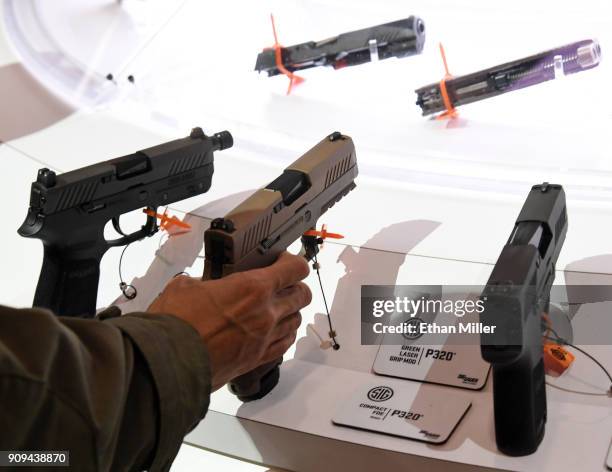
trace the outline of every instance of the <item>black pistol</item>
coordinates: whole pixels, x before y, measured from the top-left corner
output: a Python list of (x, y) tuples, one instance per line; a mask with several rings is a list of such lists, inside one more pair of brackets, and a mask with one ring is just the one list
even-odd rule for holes
[[(320, 66), (330, 66), (336, 69), (394, 57), (400, 58), (418, 54), (422, 52), (425, 41), (425, 25), (422, 19), (415, 16), (371, 27), (345, 33), (320, 41), (311, 41), (287, 47), (282, 47), (280, 56), (282, 64), (288, 71), (293, 72)], [(257, 57), (255, 70), (259, 72), (266, 72), (269, 77), (283, 73), (278, 67), (274, 49), (264, 49)]]
[[(32, 306), (47, 308), (62, 316), (91, 316), (95, 314), (101, 258), (110, 247), (123, 246), (153, 235), (158, 231), (156, 216), (147, 216), (142, 228), (130, 234), (123, 233), (118, 220), (122, 214), (142, 208), (155, 211), (158, 206), (167, 205), (208, 191), (211, 185), (213, 172), (213, 152), (231, 147), (234, 143), (231, 134), (225, 131), (207, 137), (200, 128), (195, 128), (188, 137), (172, 141), (127, 155), (58, 175), (50, 169), (39, 170), (36, 182), (32, 183), (28, 215), (18, 231), (21, 236), (40, 239), (44, 246), (44, 259)], [(110, 220), (121, 237), (109, 241), (104, 238), (104, 227)]]
[(568, 225), (565, 194), (562, 186), (545, 183), (533, 186), (519, 215), (509, 239), (502, 251), (482, 295), (485, 308), (481, 316), (481, 322), (495, 331), (481, 335), (481, 351), (483, 359), (491, 363), (493, 372), (494, 416), (496, 441), (499, 451), (512, 456), (523, 456), (535, 452), (544, 435), (547, 412), (543, 355), (543, 341), (542, 314), (548, 312), (550, 292), (555, 276), (555, 265), (565, 239)]

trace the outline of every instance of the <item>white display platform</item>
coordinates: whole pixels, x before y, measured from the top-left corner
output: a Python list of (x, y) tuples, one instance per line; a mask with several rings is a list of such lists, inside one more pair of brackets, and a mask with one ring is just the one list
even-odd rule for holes
[[(508, 458), (496, 452), (493, 434), (491, 386), (490, 381), (483, 391), (477, 392), (373, 376), (371, 369), (377, 350), (376, 346), (360, 346), (359, 289), (362, 284), (426, 284), (435, 279), (439, 283), (483, 283), (490, 269), (485, 265), (412, 256), (399, 253), (329, 244), (319, 256), (326, 288), (337, 284), (331, 308), (341, 350), (320, 350), (318, 338), (305, 325), (313, 323), (319, 333), (326, 333), (326, 321), (320, 313), (322, 302), (315, 288), (313, 304), (303, 312), (304, 322), (297, 345), (285, 356), (290, 359), (281, 367), (281, 381), (273, 392), (260, 401), (243, 404), (224, 389), (214, 393), (208, 418), (185, 440), (189, 443), (254, 461), (291, 469), (313, 470), (320, 465), (321, 447), (313, 435), (340, 441), (324, 447), (334, 449), (331, 465), (349, 464), (354, 470), (368, 470), (376, 460), (384, 460), (374, 448), (409, 454), (396, 463), (414, 464), (413, 455), (421, 456), (417, 463), (427, 458), (433, 463), (438, 460), (514, 470), (564, 470), (585, 463), (583, 458), (587, 453), (595, 456), (588, 466), (602, 465), (607, 445), (606, 437), (612, 426), (610, 399), (606, 397), (584, 397), (549, 388), (549, 424), (545, 440), (536, 454), (525, 458)], [(434, 447), (411, 441), (334, 426), (330, 420), (340, 404), (357, 386), (374, 379), (395, 389), (417, 389), (425, 396), (429, 390), (443, 389), (447, 394), (471, 399), (473, 406), (446, 445)], [(590, 361), (581, 357), (564, 377), (553, 381), (563, 387), (602, 393), (608, 388), (605, 378)], [(404, 234), (406, 252), (436, 227), (422, 222), (407, 222), (388, 226), (366, 243), (392, 241)], [(165, 265), (173, 253), (181, 254), (179, 265), (166, 268), (167, 277), (185, 268), (185, 251), (170, 250), (172, 242), (162, 246), (156, 267)], [(186, 269), (195, 276), (202, 272), (202, 259), (195, 259), (198, 247), (187, 242), (194, 236), (181, 235), (174, 240), (177, 247), (189, 247), (194, 264)], [(566, 456), (554, 453), (561, 446), (575, 443), (576, 464), (569, 464)], [(608, 362), (612, 361), (612, 350), (608, 347), (589, 346), (589, 350)], [(601, 439), (586, 443), (580, 439), (587, 435)], [(212, 206), (223, 214), (222, 202), (214, 202)], [(354, 444), (367, 446), (366, 450), (355, 450)], [(285, 441), (278, 443), (278, 435), (285, 436)], [(236, 198), (230, 198), (227, 207), (231, 207)], [(593, 453), (593, 447), (602, 452), (598, 455)], [(207, 213), (199, 208), (198, 214)]]
[[(536, 454), (516, 460), (496, 454), (492, 431), (490, 381), (481, 393), (424, 384), (421, 388), (446, 388), (450, 395), (472, 395), (473, 407), (445, 446), (434, 446), (333, 426), (330, 419), (338, 402), (363, 380), (370, 378), (376, 347), (359, 346), (358, 293), (360, 284), (438, 284), (442, 283), (475, 284), (485, 282), (493, 260), (503, 244), (522, 202), (518, 198), (513, 201), (479, 201), (482, 218), (467, 227), (452, 211), (442, 215), (443, 197), (382, 186), (367, 179), (358, 179), (358, 188), (325, 216), (324, 221), (335, 230), (352, 229), (345, 240), (354, 247), (329, 243), (321, 254), (322, 274), (342, 347), (341, 351), (320, 351), (316, 337), (305, 326), (315, 322), (319, 333), (326, 333), (322, 302), (311, 277), (314, 296), (313, 304), (304, 313), (304, 322), (296, 349), (286, 357), (295, 359), (283, 364), (280, 384), (271, 395), (256, 403), (243, 405), (225, 390), (215, 393), (208, 418), (186, 439), (189, 443), (270, 465), (288, 468), (308, 469), (302, 455), (307, 451), (316, 459), (322, 437), (337, 440), (333, 447), (338, 461), (353, 457), (357, 463), (367, 464), (366, 456), (375, 458), (379, 449), (407, 454), (393, 459), (401, 462), (439, 460), (518, 470), (565, 470), (571, 460), (596, 470), (603, 462), (612, 429), (612, 412), (608, 398), (580, 396), (549, 388), (549, 424), (544, 442)], [(5, 272), (3, 303), (27, 304), (35, 285), (41, 251), (39, 242), (24, 240), (7, 231), (4, 248), (19, 246), (21, 251), (4, 251), (15, 258), (12, 265), (22, 269), (15, 275)], [(80, 116), (64, 121), (57, 126), (11, 144), (16, 147), (47, 136), (48, 144), (59, 147), (72, 122), (86, 130), (88, 120), (93, 120), (100, 135), (115, 133), (115, 148), (123, 141), (130, 150), (149, 144), (134, 141), (155, 141), (147, 132), (144, 140), (124, 122), (119, 125), (108, 116)], [(263, 165), (257, 166), (236, 156), (238, 149), (233, 149), (231, 158), (219, 152), (213, 189), (219, 196), (224, 189), (241, 190), (250, 182), (271, 180), (280, 170)], [(2, 163), (13, 176), (11, 189), (3, 189), (3, 198), (24, 202), (24, 215), (30, 181), (38, 166), (6, 146), (1, 146)], [(608, 209), (584, 209), (585, 225), (572, 223), (581, 213), (580, 208), (569, 213), (570, 228), (563, 253), (597, 257), (597, 245), (591, 243), (586, 218), (605, 217)], [(600, 392), (607, 388), (605, 379), (591, 362), (579, 356), (567, 376), (557, 380), (579, 389), (590, 388)], [(157, 237), (132, 246), (126, 254), (124, 274), (143, 276), (160, 241)], [(99, 300), (101, 305), (108, 304), (118, 293), (116, 272), (118, 252), (114, 251), (104, 258)], [(221, 215), (236, 202), (236, 196), (206, 205), (198, 214), (211, 217)], [(458, 260), (481, 251), (478, 263), (443, 259), (422, 249), (427, 242), (433, 248), (437, 239), (439, 253), (454, 253)], [(283, 428), (282, 434), (300, 441), (290, 441), (299, 451), (293, 454), (289, 444), (279, 448), (266, 443), (278, 433), (278, 428)], [(378, 208), (386, 201), (413, 202), (409, 205), (395, 205), (383, 224)], [(16, 205), (12, 205), (4, 224), (16, 228), (23, 218)], [(458, 209), (477, 203), (468, 195), (455, 195), (451, 201)], [(605, 364), (612, 362), (611, 348), (590, 348)], [(73, 167), (85, 164), (76, 151), (58, 153), (63, 159), (73, 159)], [(196, 259), (190, 271), (195, 275), (202, 273), (202, 259)], [(414, 382), (384, 378), (385, 382), (415, 386)], [(214, 198), (214, 191), (182, 204)], [(571, 446), (575, 452), (571, 457), (557, 453)], [(195, 243), (190, 257), (195, 258), (201, 249)], [(233, 441), (221, 441), (227, 431)], [(236, 183), (233, 176), (249, 175)], [(577, 263), (566, 256), (564, 265)], [(606, 266), (590, 267), (605, 273)], [(431, 241), (440, 232), (447, 234)], [(200, 245), (202, 238), (192, 235)]]

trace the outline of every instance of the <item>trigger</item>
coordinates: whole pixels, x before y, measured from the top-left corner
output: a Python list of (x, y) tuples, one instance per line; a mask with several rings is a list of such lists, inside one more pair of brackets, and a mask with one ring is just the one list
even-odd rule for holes
[(302, 236), (301, 239), (303, 249), (301, 253), (308, 261), (312, 260), (316, 256), (319, 251), (319, 247), (320, 241), (316, 236)]
[(127, 236), (122, 230), (120, 226), (120, 221), (119, 223), (120, 216), (116, 216), (112, 218), (112, 224), (114, 228), (117, 232), (118, 233), (123, 236)]

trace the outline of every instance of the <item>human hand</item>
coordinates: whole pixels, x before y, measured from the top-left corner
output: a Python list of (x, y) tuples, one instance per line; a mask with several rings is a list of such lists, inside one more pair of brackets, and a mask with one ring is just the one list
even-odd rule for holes
[(179, 276), (172, 280), (149, 308), (148, 312), (169, 314), (184, 320), (195, 328), (203, 339), (209, 353), (213, 390), (218, 389), (232, 379), (261, 365), (281, 357), (294, 342), (301, 319), (300, 310), (311, 302), (311, 292), (307, 285), (301, 281), (309, 274), (309, 268), (305, 258), (284, 252), (272, 266), (233, 274), (221, 279), (204, 281), (186, 276)]

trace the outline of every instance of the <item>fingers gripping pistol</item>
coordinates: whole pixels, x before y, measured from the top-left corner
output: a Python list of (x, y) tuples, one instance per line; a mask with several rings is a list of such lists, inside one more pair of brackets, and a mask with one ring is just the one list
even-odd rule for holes
[(545, 183), (532, 188), (515, 224), (514, 228), (496, 263), (482, 296), (485, 308), (481, 316), (482, 324), (495, 329), (491, 333), (481, 334), (481, 352), (484, 359), (492, 364), (495, 432), (497, 445), (500, 451), (508, 455), (519, 456), (533, 453), (543, 438), (547, 414), (542, 335), (542, 313), (548, 311), (551, 289), (555, 276), (555, 266), (567, 232), (567, 217), (565, 195), (562, 186)]
[[(286, 169), (279, 177), (265, 187), (257, 191), (224, 217), (213, 220), (210, 227), (205, 233), (205, 262), (204, 279), (217, 279), (235, 272), (264, 267), (272, 264), (289, 245), (301, 238), (305, 257), (309, 260), (316, 256), (320, 240), (312, 236), (302, 236), (306, 231), (314, 229), (320, 216), (356, 186), (354, 181), (358, 173), (354, 146), (350, 137), (335, 132), (320, 142)], [(235, 379), (230, 384), (230, 388), (243, 402), (258, 399), (266, 395), (278, 383), (280, 359), (262, 366)]]
[[(48, 169), (41, 169), (38, 173), (37, 181), (32, 184), (29, 209), (26, 219), (18, 231), (21, 236), (40, 239), (44, 245), (44, 259), (34, 299), (33, 306), (48, 308), (62, 316), (91, 316), (95, 314), (101, 258), (110, 247), (122, 246), (155, 234), (158, 229), (156, 216), (148, 216), (142, 228), (128, 235), (122, 231), (119, 222), (120, 215), (144, 207), (152, 209), (209, 191), (213, 173), (213, 151), (229, 148), (233, 143), (231, 133), (224, 131), (209, 137), (199, 128), (195, 128), (189, 137), (172, 141), (131, 154), (58, 175)], [(107, 242), (104, 236), (104, 227), (110, 220), (121, 237)]]

